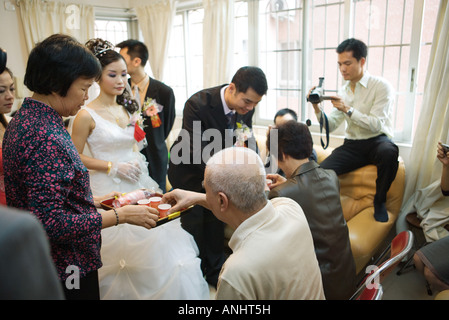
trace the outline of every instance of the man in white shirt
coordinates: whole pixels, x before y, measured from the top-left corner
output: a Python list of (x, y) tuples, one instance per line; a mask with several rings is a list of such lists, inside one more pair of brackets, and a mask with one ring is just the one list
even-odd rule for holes
[[(362, 41), (352, 38), (344, 41), (337, 47), (339, 69), (346, 83), (340, 90), (338, 96), (334, 96), (331, 101), (335, 109), (328, 115), (329, 131), (336, 129), (342, 122), (346, 120), (346, 130), (344, 143), (333, 151), (331, 155), (321, 163), (321, 167), (327, 169), (333, 169), (338, 175), (346, 173), (369, 164), (375, 164), (377, 168), (376, 193), (374, 199), (374, 216), (377, 221), (388, 222), (388, 215), (385, 205), (387, 193), (397, 173), (399, 149), (391, 140), (394, 130), (391, 118), (393, 110), (395, 97), (393, 88), (385, 79), (373, 76), (364, 70), (367, 54), (367, 47)], [(312, 104), (319, 122), (323, 115), (318, 104)]]
[(320, 271), (309, 226), (302, 209), (295, 201), (281, 197), (268, 201), (265, 193), (266, 179), (264, 166), (259, 156), (249, 148), (236, 147), (223, 149), (208, 160), (205, 172), (204, 186), (206, 194), (177, 189), (164, 195), (162, 202), (170, 202), (174, 205), (169, 213), (194, 204), (198, 204), (211, 210), (218, 219), (228, 224), (235, 230), (229, 242), (232, 253), (224, 264), (219, 277), (216, 298), (227, 300), (245, 299), (256, 300), (293, 299), (325, 299)]

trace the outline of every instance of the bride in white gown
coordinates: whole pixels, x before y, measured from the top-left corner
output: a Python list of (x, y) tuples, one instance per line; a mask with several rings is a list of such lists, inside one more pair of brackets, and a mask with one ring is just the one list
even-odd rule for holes
[[(149, 230), (124, 223), (114, 228), (103, 229), (101, 254), (104, 267), (99, 269), (99, 278), (101, 299), (209, 299), (209, 288), (201, 272), (197, 246), (192, 236), (183, 230), (178, 219)], [(134, 135), (134, 125), (130, 125), (130, 113), (121, 105), (117, 104), (117, 95), (121, 98), (127, 81), (126, 64), (122, 57), (113, 49), (112, 45), (100, 39), (93, 39), (86, 44), (99, 59), (104, 71), (99, 81), (100, 95), (77, 114), (72, 126), (72, 138), (86, 167), (90, 170), (92, 193), (96, 195), (106, 194), (112, 191), (128, 192), (141, 188), (158, 190), (158, 185), (149, 176), (144, 156), (137, 150)], [(83, 154), (86, 142), (91, 156)], [(132, 109), (135, 104), (126, 106)]]

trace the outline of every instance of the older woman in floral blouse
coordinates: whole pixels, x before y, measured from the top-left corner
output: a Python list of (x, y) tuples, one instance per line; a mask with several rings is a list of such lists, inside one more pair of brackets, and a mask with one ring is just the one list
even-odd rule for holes
[[(148, 207), (138, 206), (126, 206), (121, 208), (98, 213), (90, 188), (88, 171), (82, 162), (69, 134), (65, 129), (62, 117), (75, 115), (88, 97), (87, 92), (89, 88), (102, 71), (97, 60), (87, 49), (72, 38), (64, 35), (57, 34), (49, 37), (35, 47), (30, 54), (24, 81), (28, 88), (34, 92), (32, 98), (26, 98), (19, 110), (8, 126), (3, 142), (4, 152), (5, 183), (8, 205), (29, 211), (37, 216), (42, 223), (50, 239), (52, 255), (67, 298), (99, 298), (97, 270), (102, 266), (100, 254), (101, 240), (101, 229), (123, 223), (129, 223), (149, 228), (154, 227), (158, 218), (156, 210)], [(71, 289), (65, 285), (70, 275), (75, 271), (79, 272), (80, 280), (79, 288)]]

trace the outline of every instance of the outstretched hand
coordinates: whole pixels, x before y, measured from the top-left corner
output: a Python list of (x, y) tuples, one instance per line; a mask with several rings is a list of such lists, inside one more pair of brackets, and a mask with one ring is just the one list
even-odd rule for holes
[(266, 178), (271, 180), (271, 184), (268, 186), (270, 190), (280, 185), (286, 181), (287, 179), (284, 177), (278, 174), (267, 174)]
[(181, 189), (176, 189), (164, 194), (162, 198), (161, 203), (168, 203), (172, 205), (171, 209), (168, 211), (168, 215), (174, 212), (180, 211), (193, 205), (201, 205), (207, 207), (206, 202), (206, 198), (205, 194)]

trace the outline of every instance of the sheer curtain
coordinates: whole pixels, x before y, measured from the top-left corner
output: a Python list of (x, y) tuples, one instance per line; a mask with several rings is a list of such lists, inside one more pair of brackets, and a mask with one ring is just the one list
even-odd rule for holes
[(404, 218), (407, 213), (414, 211), (423, 219), (421, 225), (428, 241), (434, 241), (449, 234), (443, 227), (449, 220), (449, 199), (442, 196), (440, 188), (440, 181), (442, 169), (441, 163), (436, 157), (437, 141), (449, 143), (449, 92), (447, 88), (449, 81), (449, 11), (448, 0), (441, 0), (433, 40), (423, 98), (423, 106), (420, 116), (410, 156), (410, 163), (406, 175), (406, 187), (403, 206), (398, 224), (398, 231), (406, 228)]
[(168, 46), (173, 22), (176, 11), (176, 3), (172, 0), (156, 0), (155, 2), (148, 5), (137, 7), (135, 9), (140, 28), (145, 42), (149, 51), (149, 61), (154, 77), (159, 80), (162, 80), (164, 68), (168, 51)]
[(72, 36), (82, 43), (94, 37), (94, 26), (95, 20), (94, 9), (91, 5), (73, 4), (67, 4), (59, 2), (36, 0), (20, 0), (18, 4), (28, 52), (34, 48), (35, 44), (43, 40), (50, 35), (57, 33), (64, 33)]
[(203, 83), (206, 88), (230, 82), (233, 53), (234, 25), (234, 0), (203, 0), (204, 13), (203, 30)]

